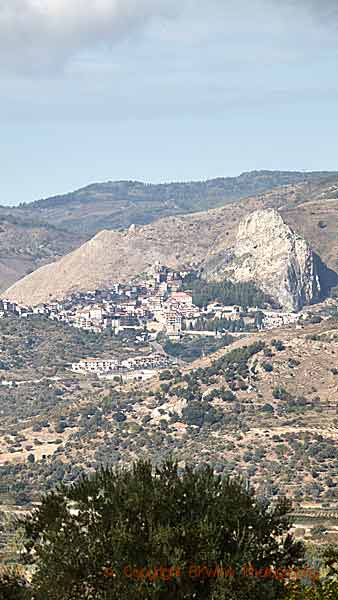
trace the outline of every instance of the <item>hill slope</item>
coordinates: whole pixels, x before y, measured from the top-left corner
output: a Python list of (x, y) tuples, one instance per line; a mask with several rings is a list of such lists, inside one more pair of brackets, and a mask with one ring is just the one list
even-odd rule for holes
[(28, 220), (26, 222), (18, 220), (9, 215), (2, 217), (0, 212), (0, 291), (4, 290), (28, 273), (37, 269), (42, 265), (52, 261), (79, 246), (86, 239), (79, 235), (65, 231), (55, 229), (49, 226), (42, 226), (36, 225)]
[[(29, 381), (11, 389), (0, 388), (0, 395), (4, 409), (0, 450), (0, 474), (19, 491), (34, 495), (59, 480), (71, 481), (85, 470), (89, 471), (99, 464), (126, 464), (139, 455), (157, 460), (172, 454), (183, 464), (210, 463), (217, 472), (244, 474), (265, 494), (286, 493), (300, 502), (316, 502), (321, 509), (324, 502), (337, 504), (338, 426), (337, 414), (338, 392), (337, 382), (338, 338), (337, 320), (332, 319), (316, 325), (305, 324), (302, 329), (288, 328), (258, 333), (237, 341), (213, 355), (181, 368), (172, 368), (166, 377), (147, 382), (123, 385), (68, 373), (67, 379), (55, 380), (48, 371), (49, 378), (33, 385)], [(40, 379), (48, 363), (44, 348), (46, 343), (56, 367), (64, 361), (65, 335), (77, 353), (89, 352), (87, 336), (66, 331), (58, 325), (37, 320), (9, 322), (3, 319), (0, 324), (0, 340), (6, 347), (6, 360), (16, 362), (18, 347), (33, 363), (27, 379)], [(26, 462), (28, 453), (35, 453), (35, 463)], [(25, 342), (28, 336), (35, 344), (28, 350)], [(0, 369), (0, 374), (8, 379), (9, 373)], [(101, 344), (98, 337), (97, 347), (99, 355)], [(77, 350), (75, 335), (80, 337)], [(105, 344), (116, 343), (106, 339)]]
[(30, 212), (34, 218), (69, 231), (91, 236), (103, 229), (111, 229), (126, 228), (133, 223), (143, 225), (166, 216), (196, 212), (218, 207), (283, 186), (302, 184), (315, 185), (326, 181), (337, 174), (326, 172), (305, 173), (301, 172), (265, 171), (253, 171), (236, 177), (220, 178), (199, 182), (175, 183), (154, 185), (130, 181), (96, 183), (68, 194), (37, 201), (32, 204), (23, 206), (21, 210)]
[[(338, 175), (325, 173), (292, 173), (260, 171), (244, 174), (236, 178), (219, 179), (203, 182), (156, 185), (147, 185), (130, 182), (96, 184), (70, 194), (15, 208), (0, 207), (0, 292), (5, 290), (28, 273), (47, 263), (52, 262), (75, 249), (102, 229), (126, 227), (132, 223), (149, 223), (159, 218), (177, 213), (195, 213), (202, 208), (225, 205), (231, 208), (230, 218), (222, 218), (230, 241), (233, 237), (233, 230), (243, 213), (259, 208), (282, 208), (285, 221), (309, 241), (311, 245), (333, 269), (338, 269), (336, 210), (338, 194)], [(200, 214), (195, 214), (196, 222), (200, 222)], [(169, 219), (167, 231), (172, 226)], [(250, 192), (258, 195), (247, 197)], [(320, 221), (324, 227), (317, 227)], [(161, 235), (165, 238), (166, 230)]]
[(230, 207), (182, 217), (170, 217), (142, 227), (132, 228), (126, 232), (103, 231), (76, 250), (55, 263), (43, 267), (21, 280), (4, 293), (7, 298), (26, 304), (36, 304), (55, 298), (61, 298), (75, 291), (109, 287), (114, 282), (125, 282), (145, 271), (157, 261), (174, 268), (192, 265), (200, 265), (212, 245), (226, 230), (229, 241), (234, 239), (235, 226), (242, 211), (238, 209), (234, 218)]
[(20, 303), (35, 304), (54, 298), (61, 298), (73, 291), (108, 287), (113, 283), (126, 281), (147, 270), (156, 260), (173, 268), (192, 266), (199, 266), (212, 251), (220, 247), (223, 252), (234, 246), (239, 222), (245, 216), (261, 207), (268, 208), (278, 208), (285, 222), (297, 233), (310, 240), (315, 251), (334, 273), (338, 271), (338, 182), (337, 177), (334, 182), (326, 183), (309, 190), (307, 185), (307, 201), (298, 203), (300, 192), (305, 193), (301, 183), (296, 192), (293, 186), (271, 191), (264, 195), (254, 197), (220, 208), (189, 215), (165, 218), (148, 225), (131, 228), (127, 231), (103, 231), (81, 247), (53, 264), (42, 268), (20, 281), (6, 291), (5, 296)]

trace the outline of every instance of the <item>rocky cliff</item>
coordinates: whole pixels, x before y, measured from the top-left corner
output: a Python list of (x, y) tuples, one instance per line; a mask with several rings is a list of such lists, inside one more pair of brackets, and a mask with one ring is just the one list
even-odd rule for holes
[(237, 207), (235, 212), (232, 205), (223, 208), (181, 217), (170, 217), (145, 226), (131, 227), (126, 232), (102, 231), (79, 248), (56, 262), (43, 267), (19, 281), (2, 295), (19, 303), (32, 305), (67, 296), (71, 292), (110, 287), (112, 283), (129, 281), (149, 269), (151, 265), (158, 261), (173, 268), (202, 268), (204, 276), (210, 280), (230, 278), (236, 281), (253, 281), (287, 310), (298, 310), (305, 304), (316, 302), (320, 298), (324, 267), (303, 237), (293, 231), (277, 210), (268, 208), (249, 212), (243, 207)]
[(231, 208), (224, 208), (182, 217), (170, 217), (145, 226), (134, 226), (125, 231), (102, 231), (73, 252), (56, 261), (35, 271), (19, 281), (3, 293), (4, 297), (22, 304), (34, 305), (56, 299), (61, 299), (73, 292), (107, 288), (117, 282), (127, 282), (136, 276), (148, 270), (156, 261), (173, 268), (182, 267), (199, 266), (211, 248), (222, 235), (226, 238), (229, 246), (233, 244), (238, 223), (244, 213), (242, 209), (234, 218)]
[(222, 238), (209, 254), (205, 262), (203, 272), (205, 278), (209, 280), (218, 280), (229, 278), (237, 282), (252, 281), (273, 298), (286, 310), (299, 310), (304, 304), (310, 304), (319, 300), (321, 293), (320, 273), (318, 268), (319, 262), (306, 241), (286, 224), (278, 211), (274, 209), (255, 210), (239, 223), (235, 245), (231, 248), (225, 247)]

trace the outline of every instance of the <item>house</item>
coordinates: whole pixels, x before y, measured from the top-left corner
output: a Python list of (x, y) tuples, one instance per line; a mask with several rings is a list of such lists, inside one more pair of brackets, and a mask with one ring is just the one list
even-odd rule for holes
[(83, 360), (78, 363), (72, 363), (72, 371), (80, 373), (87, 372), (97, 374), (104, 372), (120, 371), (121, 366), (120, 361), (116, 359), (100, 360), (94, 359), (86, 359), (88, 360)]
[(182, 304), (186, 304), (184, 305), (192, 306), (193, 304), (193, 297), (192, 292), (186, 291), (173, 291), (170, 298)]
[(169, 336), (176, 336), (180, 334), (182, 330), (182, 316), (178, 311), (172, 310), (170, 310), (165, 313), (165, 324), (167, 332)]

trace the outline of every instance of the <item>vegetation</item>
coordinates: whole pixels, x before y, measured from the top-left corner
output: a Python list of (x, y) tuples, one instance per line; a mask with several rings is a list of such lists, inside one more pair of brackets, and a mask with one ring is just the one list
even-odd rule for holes
[[(205, 358), (200, 368), (171, 367), (160, 372), (159, 380), (153, 379), (143, 384), (99, 380), (61, 371), (55, 376), (42, 377), (42, 373), (49, 366), (42, 366), (41, 380), (37, 382), (34, 367), (27, 371), (16, 369), (22, 380), (14, 387), (0, 386), (2, 418), (0, 430), (0, 477), (3, 484), (8, 485), (14, 502), (23, 506), (40, 499), (42, 492), (52, 490), (60, 481), (68, 485), (78, 480), (82, 473), (91, 473), (101, 465), (112, 466), (128, 464), (137, 456), (150, 459), (154, 465), (171, 455), (183, 464), (209, 464), (215, 473), (229, 475), (240, 473), (255, 486), (261, 496), (274, 498), (283, 493), (290, 493), (298, 506), (311, 501), (334, 511), (338, 493), (337, 480), (338, 454), (336, 441), (338, 390), (336, 371), (338, 358), (336, 324), (325, 320), (325, 331), (314, 341), (307, 339), (303, 331), (271, 342), (271, 335), (260, 332), (261, 341), (245, 345), (244, 338), (224, 350), (217, 359)], [(326, 531), (317, 530), (316, 538), (336, 541), (334, 528), (338, 523), (334, 512), (329, 527), (323, 516)], [(30, 361), (44, 361), (44, 353), (38, 348), (35, 358), (33, 350), (29, 350)], [(15, 345), (11, 335), (7, 344), (15, 360)], [(311, 525), (322, 526), (324, 522), (311, 517)], [(18, 349), (27, 338), (18, 336)], [(131, 339), (128, 343), (137, 353), (137, 347)], [(312, 376), (304, 376), (309, 370), (310, 356)], [(25, 372), (32, 381), (24, 381)], [(320, 323), (315, 330), (321, 333)]]
[[(125, 228), (132, 224), (142, 224), (149, 223), (161, 217), (194, 212), (222, 206), (240, 199), (265, 192), (279, 186), (308, 181), (321, 181), (328, 177), (326, 173), (306, 173), (271, 171), (255, 171), (250, 173), (244, 173), (238, 177), (219, 178), (202, 182), (173, 183), (158, 185), (153, 185), (130, 181), (93, 184), (71, 193), (37, 201), (30, 205), (21, 205), (20, 209), (5, 210), (12, 213), (21, 220), (41, 218), (42, 211), (44, 223), (50, 223), (70, 232), (79, 232), (92, 235), (103, 229)], [(85, 210), (87, 219), (82, 218)], [(72, 207), (71, 213), (68, 207)]]
[[(224, 318), (202, 318), (197, 319), (195, 324), (191, 325), (190, 329), (196, 331), (213, 331), (217, 332), (228, 331), (231, 333), (234, 332), (247, 331), (249, 328), (245, 324), (243, 318), (236, 319), (236, 320)], [(255, 327), (251, 327), (252, 330)]]
[[(84, 478), (70, 487), (61, 487), (45, 497), (41, 506), (26, 522), (26, 530), (28, 555), (36, 566), (32, 583), (34, 598), (38, 600), (116, 599), (164, 600), (249, 598), (255, 600), (280, 598), (285, 583), (272, 575), (272, 569), (297, 567), (302, 562), (304, 551), (302, 544), (294, 540), (289, 532), (289, 502), (282, 499), (273, 504), (261, 501), (237, 478), (230, 479), (214, 475), (210, 467), (201, 467), (195, 470), (187, 467), (179, 471), (178, 465), (169, 460), (154, 470), (148, 462), (138, 461), (131, 470), (100, 470), (91, 478)], [(249, 567), (262, 571), (270, 570), (270, 578), (257, 578), (250, 575)]]
[(207, 306), (210, 302), (219, 302), (224, 305), (237, 305), (243, 307), (252, 306), (263, 307), (270, 299), (252, 283), (234, 283), (229, 280), (225, 280), (219, 283), (210, 283), (199, 278), (190, 278), (185, 280), (184, 285), (185, 289), (191, 290), (193, 294), (193, 302), (196, 306), (203, 307)]
[(42, 316), (35, 316), (25, 319), (10, 315), (0, 319), (0, 349), (1, 353), (0, 370), (0, 377), (7, 378), (9, 372), (17, 374), (19, 380), (21, 371), (25, 377), (30, 370), (34, 371), (35, 378), (40, 371), (43, 375), (55, 375), (58, 369), (63, 370), (72, 363), (83, 358), (101, 356), (105, 354), (109, 357), (123, 354), (129, 357), (132, 349), (136, 350), (147, 345), (138, 341), (135, 345), (135, 337), (124, 338), (111, 336), (107, 333), (96, 333), (73, 328), (60, 322), (55, 322)]
[(168, 339), (167, 338), (163, 346), (166, 353), (173, 357), (181, 359), (187, 362), (191, 362), (201, 357), (217, 351), (227, 346), (232, 343), (233, 339), (232, 335), (226, 335), (219, 338), (203, 336), (189, 336), (185, 335), (183, 339), (179, 342), (174, 342)]

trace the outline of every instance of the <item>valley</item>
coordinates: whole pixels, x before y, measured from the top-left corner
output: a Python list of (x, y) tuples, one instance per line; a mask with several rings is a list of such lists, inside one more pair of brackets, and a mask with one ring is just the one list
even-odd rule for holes
[[(336, 227), (338, 223), (338, 186), (334, 175), (328, 180), (294, 183), (202, 212), (166, 217), (147, 224), (131, 225), (125, 230), (101, 230), (88, 240), (89, 231), (75, 227), (73, 232), (42, 225), (28, 228), (19, 248), (14, 234), (7, 254), (29, 255), (34, 271), (4, 291), (0, 303), (0, 398), (1, 405), (0, 448), (0, 503), (9, 516), (40, 502), (41, 495), (62, 482), (69, 486), (83, 473), (93, 473), (100, 465), (127, 466), (140, 457), (158, 464), (172, 456), (180, 467), (210, 465), (216, 474), (242, 477), (254, 487), (259, 497), (273, 499), (286, 494), (293, 502), (294, 535), (317, 543), (337, 542), (338, 392), (338, 328)], [(11, 535), (2, 542), (2, 553), (10, 556)], [(63, 209), (65, 198), (55, 203), (55, 211)], [(50, 210), (54, 202), (47, 203), (38, 210)]]

